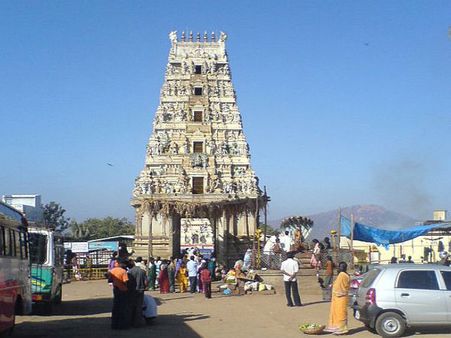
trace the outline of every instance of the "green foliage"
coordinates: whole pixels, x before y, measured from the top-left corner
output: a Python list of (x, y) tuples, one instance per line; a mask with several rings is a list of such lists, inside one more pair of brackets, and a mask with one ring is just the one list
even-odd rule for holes
[(70, 218), (66, 218), (63, 214), (67, 211), (61, 207), (61, 205), (53, 201), (52, 201), (44, 206), (44, 213), (43, 211), (45, 225), (46, 225), (55, 230), (62, 231), (66, 230), (69, 226), (69, 222)]
[(73, 238), (79, 240), (87, 240), (108, 237), (122, 235), (129, 235), (134, 234), (134, 225), (125, 218), (120, 218), (106, 217), (102, 219), (96, 218), (90, 218), (81, 223), (73, 222), (72, 221), (70, 230)]

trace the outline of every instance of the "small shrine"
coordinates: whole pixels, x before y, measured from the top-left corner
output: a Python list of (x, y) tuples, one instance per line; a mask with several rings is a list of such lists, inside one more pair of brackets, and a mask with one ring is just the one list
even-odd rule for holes
[(225, 47), (227, 35), (221, 32), (217, 38), (214, 32), (210, 36), (183, 32), (179, 38), (176, 31), (169, 34), (171, 46), (163, 84), (161, 88), (159, 104), (154, 117), (152, 132), (146, 147), (145, 165), (135, 181), (131, 204), (136, 209), (135, 255), (166, 257), (179, 254), (184, 248), (196, 247), (207, 256), (213, 251), (220, 260), (244, 253), (246, 247), (250, 247), (258, 224), (258, 210), (263, 207), (264, 202), (257, 177), (251, 166), (249, 146), (244, 135), (241, 117), (231, 79), (231, 72)]

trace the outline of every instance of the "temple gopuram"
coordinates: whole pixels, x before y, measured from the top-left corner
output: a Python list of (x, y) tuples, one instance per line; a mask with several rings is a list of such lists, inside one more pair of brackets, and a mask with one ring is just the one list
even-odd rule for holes
[(264, 202), (257, 177), (251, 166), (249, 146), (244, 135), (241, 116), (237, 104), (226, 48), (227, 35), (221, 31), (220, 36), (203, 34), (182, 33), (180, 37), (172, 31), (169, 35), (171, 46), (163, 84), (161, 88), (159, 104), (154, 117), (152, 132), (147, 144), (144, 168), (135, 180), (131, 204), (136, 209), (135, 255), (146, 257), (153, 256), (167, 257), (178, 254), (185, 248), (196, 247), (207, 256), (214, 251), (219, 260), (227, 260), (243, 254), (246, 248), (251, 246), (258, 223), (258, 210), (263, 207)]

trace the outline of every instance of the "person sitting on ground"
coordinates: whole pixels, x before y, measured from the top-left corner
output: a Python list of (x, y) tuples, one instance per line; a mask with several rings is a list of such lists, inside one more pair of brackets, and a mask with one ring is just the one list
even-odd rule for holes
[(408, 256), (407, 264), (408, 263), (414, 263), (413, 259), (412, 261), (412, 256)]
[(397, 263), (397, 258), (393, 256), (391, 259), (390, 264), (397, 264), (398, 262)]

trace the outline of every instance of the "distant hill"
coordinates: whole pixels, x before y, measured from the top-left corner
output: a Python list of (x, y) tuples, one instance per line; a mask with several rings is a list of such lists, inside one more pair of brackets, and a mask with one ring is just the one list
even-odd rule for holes
[[(405, 215), (392, 211), (388, 210), (383, 207), (376, 205), (357, 205), (344, 208), (342, 208), (342, 214), (350, 219), (350, 215), (353, 214), (355, 221), (363, 224), (376, 226), (387, 229), (403, 228), (404, 227), (414, 225), (417, 220)], [(337, 228), (338, 209), (312, 215), (305, 215), (314, 221), (314, 225), (311, 233), (309, 236), (310, 239), (315, 238), (321, 239), (328, 235), (331, 230)], [(278, 228), (282, 219), (278, 220), (270, 221), (269, 224), (276, 229)]]

